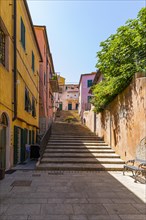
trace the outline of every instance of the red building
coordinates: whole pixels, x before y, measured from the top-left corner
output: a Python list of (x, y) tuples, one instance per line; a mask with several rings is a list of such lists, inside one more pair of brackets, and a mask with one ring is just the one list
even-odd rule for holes
[(47, 34), (46, 27), (44, 26), (34, 26), (35, 31), (38, 42), (40, 49), (43, 61), (41, 63), (40, 61), (39, 78), (39, 122), (40, 134), (44, 134), (47, 129), (50, 122), (51, 123), (53, 119), (53, 92), (57, 92), (56, 91), (54, 88), (54, 83), (53, 85), (52, 81), (54, 82), (53, 78), (54, 78), (55, 74), (52, 56), (50, 50)]

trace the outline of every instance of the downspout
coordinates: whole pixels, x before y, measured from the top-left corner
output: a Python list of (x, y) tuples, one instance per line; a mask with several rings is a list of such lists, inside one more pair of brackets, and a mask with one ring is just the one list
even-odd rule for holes
[(13, 29), (14, 33), (14, 51), (13, 56), (14, 54), (14, 68), (13, 72), (14, 76), (13, 80), (14, 86), (14, 103), (13, 101), (14, 107), (14, 114), (13, 121), (17, 119), (17, 38), (16, 40), (17, 32), (17, 0), (14, 0), (14, 31)]

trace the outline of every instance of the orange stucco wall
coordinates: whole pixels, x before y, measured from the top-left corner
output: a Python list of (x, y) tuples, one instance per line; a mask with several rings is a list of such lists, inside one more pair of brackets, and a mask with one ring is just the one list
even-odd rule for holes
[[(117, 96), (103, 112), (96, 115), (96, 134), (99, 136), (103, 136), (105, 141), (122, 157), (122, 159), (126, 160), (130, 159), (135, 158), (136, 149), (141, 139), (145, 137), (146, 131), (146, 77), (141, 77), (139, 78), (134, 78), (132, 82), (122, 93)], [(86, 119), (86, 124), (93, 132), (94, 124), (94, 119), (93, 115), (94, 113), (91, 109), (91, 111), (83, 113)]]

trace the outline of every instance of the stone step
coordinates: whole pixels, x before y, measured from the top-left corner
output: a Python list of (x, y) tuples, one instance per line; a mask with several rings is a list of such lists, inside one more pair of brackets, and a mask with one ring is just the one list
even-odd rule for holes
[(62, 137), (56, 136), (52, 136), (51, 134), (50, 138), (55, 140), (58, 139), (62, 140), (63, 139), (68, 139), (66, 140), (74, 139), (79, 140), (77, 139), (82, 140), (82, 139), (93, 140), (97, 140), (102, 141), (100, 140), (104, 141), (102, 140), (104, 139), (96, 137), (92, 136), (90, 137), (84, 136), (78, 137), (80, 136), (60, 136)]
[(67, 146), (69, 145), (70, 146), (101, 146), (99, 145), (105, 146), (109, 146), (105, 143), (94, 143), (88, 142), (90, 143), (84, 142), (67, 142), (69, 143), (65, 142), (50, 142), (50, 140), (47, 144), (47, 146), (51, 146), (49, 145), (54, 146), (52, 145), (58, 146), (56, 145), (62, 146), (60, 145), (64, 146), (68, 145)]
[[(56, 137), (56, 136), (59, 137), (74, 137), (72, 138), (76, 137), (74, 138), (79, 137), (87, 137), (96, 138), (94, 137), (98, 138), (97, 137), (95, 134), (91, 135), (92, 134), (81, 132), (80, 134), (80, 127), (78, 130), (71, 133), (71, 131), (70, 133), (68, 129), (66, 132), (67, 133), (61, 133), (59, 134), (55, 133), (51, 133), (51, 136)], [(64, 128), (59, 128), (62, 129)]]
[(42, 170), (46, 170), (51, 171), (55, 170), (68, 171), (100, 171), (104, 170), (108, 171), (119, 170), (123, 170), (123, 166), (124, 162), (121, 160), (119, 155), (115, 154), (115, 152), (108, 144), (103, 141), (103, 138), (98, 137), (93, 133), (89, 131), (86, 127), (80, 124), (58, 123), (54, 123), (52, 127), (52, 133), (42, 158), (37, 164), (37, 169)]
[(50, 140), (50, 138), (48, 143), (52, 144), (51, 143), (59, 144), (57, 143), (62, 144), (63, 143), (67, 144), (68, 142), (68, 144), (73, 143), (77, 143), (75, 144), (80, 143), (82, 144), (83, 143), (89, 144), (87, 143), (92, 144), (97, 144), (102, 143), (100, 144), (105, 144), (105, 142), (103, 141), (87, 140), (74, 140), (76, 139), (72, 140), (52, 140), (54, 139)]
[(92, 139), (103, 140), (103, 138), (99, 137), (98, 137), (95, 135), (79, 135), (71, 134), (73, 135), (65, 134), (51, 134), (51, 136), (49, 137), (56, 138), (60, 138), (58, 139), (63, 138), (82, 138), (80, 139), (84, 138), (88, 139), (86, 138)]
[(112, 148), (107, 145), (107, 146), (102, 145), (104, 146), (99, 146), (101, 145), (97, 146), (86, 146), (82, 145), (84, 146), (81, 145), (77, 146), (73, 145), (75, 146), (69, 145), (65, 146), (59, 145), (55, 146), (57, 145), (52, 146), (52, 145), (49, 146), (48, 147), (47, 145), (46, 150), (49, 149), (110, 149)]
[(98, 164), (96, 163), (111, 164), (124, 164), (124, 161), (119, 158), (77, 158), (79, 159), (75, 158), (42, 158), (41, 163), (85, 163), (89, 164), (92, 163)]
[(120, 158), (120, 156), (114, 153), (44, 153), (43, 157), (46, 158)]
[(82, 163), (78, 164), (72, 163), (49, 163), (51, 164), (46, 163), (42, 163), (38, 165), (37, 164), (37, 169), (40, 170), (54, 170), (71, 171), (122, 171), (123, 169), (123, 165), (121, 164), (86, 164)]
[(45, 153), (79, 153), (77, 154), (84, 153), (91, 153), (89, 152), (94, 153), (115, 153), (115, 151), (111, 149), (85, 149), (87, 148), (81, 149), (53, 149), (55, 150), (47, 148), (45, 151)]
[(62, 137), (56, 136), (52, 136), (51, 134), (50, 139), (51, 141), (52, 139), (55, 140), (75, 140), (73, 139), (78, 140), (90, 140), (103, 141), (103, 139), (102, 138), (94, 137), (95, 136), (91, 137), (83, 136), (82, 137), (76, 136), (60, 136)]

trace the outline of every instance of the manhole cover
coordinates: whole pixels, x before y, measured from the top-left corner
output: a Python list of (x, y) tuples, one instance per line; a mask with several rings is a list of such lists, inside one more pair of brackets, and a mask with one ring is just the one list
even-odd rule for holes
[(13, 186), (30, 186), (32, 181), (18, 180), (19, 181), (15, 181), (10, 185)]

